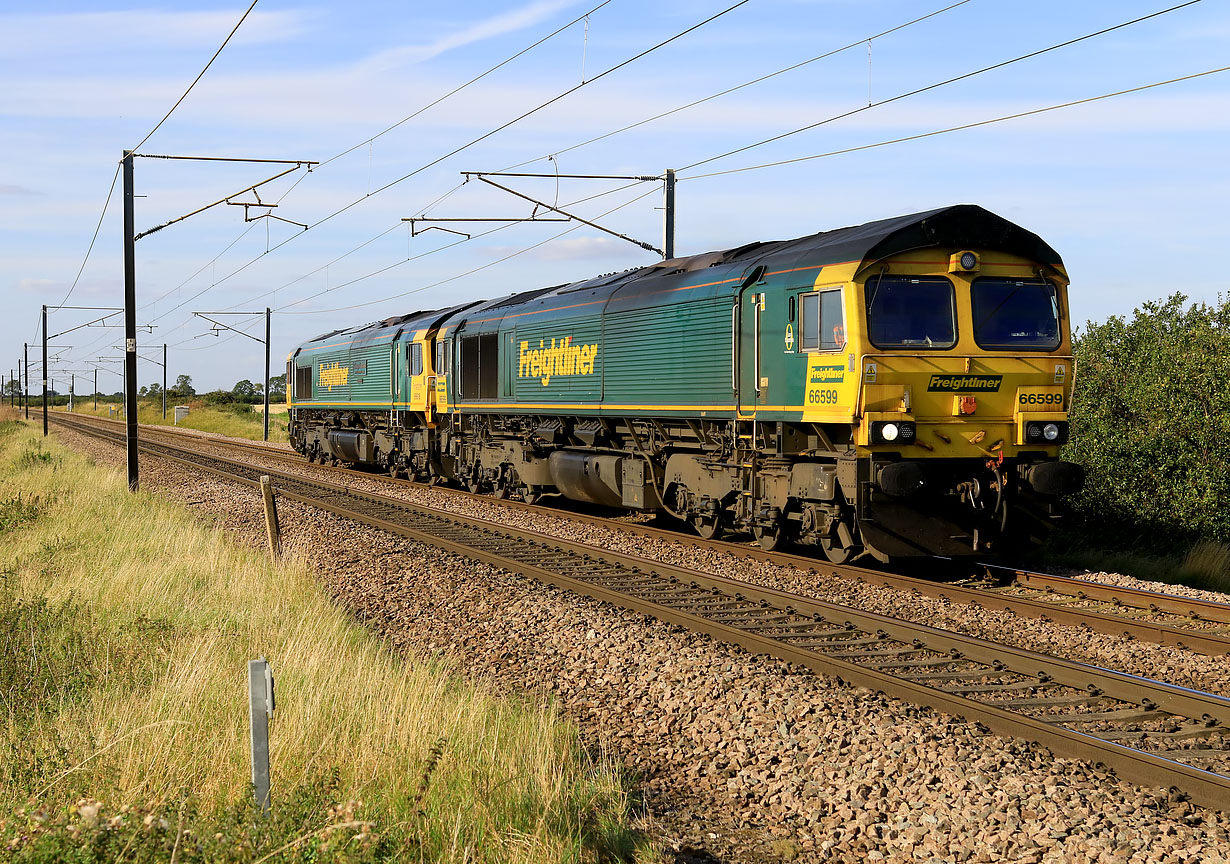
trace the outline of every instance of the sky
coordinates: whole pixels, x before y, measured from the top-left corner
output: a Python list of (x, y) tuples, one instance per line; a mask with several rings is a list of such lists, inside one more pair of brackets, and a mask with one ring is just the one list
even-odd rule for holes
[[(656, 176), (677, 169), (676, 255), (685, 255), (815, 232), (957, 203), (976, 203), (1037, 233), (1061, 254), (1069, 271), (1074, 322), (1099, 321), (1177, 292), (1212, 303), (1226, 287), (1216, 268), (1191, 266), (1230, 235), (1230, 71), (1101, 100), (926, 137), (917, 137), (1230, 66), (1230, 5), (1206, 0), (1026, 59), (1020, 57), (1178, 5), (1179, 0), (934, 0), (749, 0), (732, 9), (737, 0), (521, 0), (443, 4), (259, 0), (199, 82), (189, 87), (249, 8), (248, 2), (0, 3), (0, 371), (7, 376), (31, 343), (32, 394), (39, 392), (40, 306), (49, 305), (53, 389), (92, 392), (94, 367), (103, 393), (120, 390), (121, 328), (84, 325), (123, 303), (122, 193), (115, 179), (122, 151), (134, 148), (135, 230), (141, 232), (230, 198), (137, 241), (135, 263), (140, 355), (158, 360), (167, 343), (169, 380), (186, 373), (200, 392), (264, 377), (263, 309), (272, 308), (272, 375), (299, 342), (330, 330), (654, 263), (660, 255), (576, 222), (403, 222), (407, 217), (527, 219), (535, 205), (464, 175), (463, 171)], [(662, 183), (556, 177), (494, 179), (640, 242), (663, 246)], [(144, 359), (137, 375), (142, 386), (162, 380), (162, 368)], [(260, 313), (210, 316), (255, 338), (220, 330), (192, 312)], [(165, 155), (289, 162), (155, 160)], [(1007, 65), (897, 98), (1003, 62)]]

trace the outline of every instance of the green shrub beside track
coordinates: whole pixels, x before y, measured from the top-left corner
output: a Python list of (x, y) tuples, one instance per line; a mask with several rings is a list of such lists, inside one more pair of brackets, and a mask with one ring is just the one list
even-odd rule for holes
[(1074, 339), (1077, 364), (1071, 434), (1064, 456), (1085, 466), (1087, 477), (1085, 489), (1074, 505), (1083, 527), (1077, 533), (1122, 549), (1181, 556), (1197, 540), (1206, 540), (1202, 553), (1189, 560), (1190, 568), (1217, 582), (1217, 574), (1208, 572), (1210, 542), (1230, 545), (1230, 407), (1230, 298), (1213, 305), (1199, 303), (1188, 306), (1183, 295), (1176, 294), (1164, 302), (1142, 304), (1131, 320), (1113, 315), (1103, 323), (1087, 325)]

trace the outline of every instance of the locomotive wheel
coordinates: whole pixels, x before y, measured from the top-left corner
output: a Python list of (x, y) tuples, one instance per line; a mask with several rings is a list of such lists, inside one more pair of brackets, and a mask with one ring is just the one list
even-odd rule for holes
[(836, 539), (828, 537), (820, 537), (819, 545), (825, 556), (831, 563), (838, 564), (845, 564), (852, 556), (853, 549), (840, 545), (840, 541)]
[(484, 490), (484, 483), (482, 479), (482, 470), (480, 465), (476, 464), (470, 474), (466, 477), (465, 482), (466, 489), (474, 494), (481, 494)]
[(779, 527), (770, 528), (757, 525), (753, 527), (753, 535), (763, 550), (768, 551), (773, 551), (783, 542), (782, 532)]
[(534, 504), (542, 498), (542, 486), (528, 485), (522, 488), (521, 495), (522, 501), (527, 504)]
[(694, 516), (690, 520), (693, 528), (702, 539), (709, 540), (719, 539), (725, 532), (725, 528), (722, 517), (719, 515), (710, 519)]

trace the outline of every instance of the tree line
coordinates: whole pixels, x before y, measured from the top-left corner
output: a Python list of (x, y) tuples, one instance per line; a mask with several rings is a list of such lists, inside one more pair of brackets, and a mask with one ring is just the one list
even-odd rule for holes
[[(193, 386), (191, 376), (184, 374), (177, 376), (175, 384), (167, 387), (167, 397), (175, 399), (186, 399), (200, 395), (207, 404), (257, 404), (264, 402), (264, 386), (247, 379), (240, 380), (229, 390), (220, 389), (199, 394)], [(282, 375), (270, 377), (269, 386), (269, 396), (271, 403), (285, 400), (286, 390), (286, 375)], [(138, 389), (138, 396), (145, 398), (162, 398), (162, 385), (156, 382)]]

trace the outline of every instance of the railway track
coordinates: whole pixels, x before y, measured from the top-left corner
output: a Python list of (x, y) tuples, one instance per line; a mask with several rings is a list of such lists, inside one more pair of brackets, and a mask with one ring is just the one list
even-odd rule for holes
[[(1230, 655), (1230, 604), (982, 564), (983, 575), (975, 579), (921, 578), (850, 565), (835, 565), (816, 558), (776, 551), (770, 552), (746, 543), (706, 540), (679, 531), (552, 507), (551, 515), (661, 540), (723, 551), (747, 558), (839, 577), (952, 602), (970, 604), (1110, 635), (1126, 637), (1210, 655)], [(147, 426), (142, 433), (192, 439), (217, 447), (242, 451), (296, 465), (304, 464), (301, 456), (281, 447), (210, 436), (190, 430), (174, 430)], [(440, 487), (440, 493), (540, 513), (547, 502), (531, 505)], [(349, 468), (317, 465), (317, 470), (415, 486), (419, 484)], [(90, 418), (101, 425), (119, 429), (124, 424), (104, 418)]]
[[(283, 497), (686, 628), (920, 705), (961, 716), (997, 733), (1039, 742), (1056, 754), (1104, 764), (1126, 780), (1165, 788), (1202, 806), (1224, 810), (1230, 799), (1230, 699), (897, 619), (473, 518), (464, 519), (382, 495), (272, 470), (162, 442), (146, 441), (144, 451), (254, 487), (262, 474), (270, 474)], [(99, 437), (122, 441), (118, 432), (57, 417), (57, 421)]]

